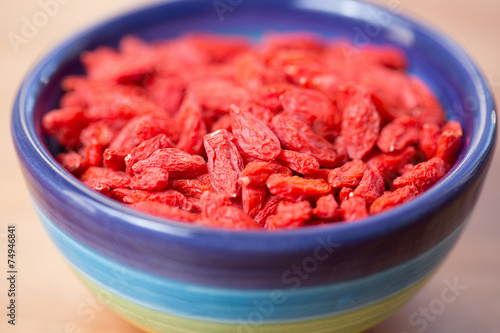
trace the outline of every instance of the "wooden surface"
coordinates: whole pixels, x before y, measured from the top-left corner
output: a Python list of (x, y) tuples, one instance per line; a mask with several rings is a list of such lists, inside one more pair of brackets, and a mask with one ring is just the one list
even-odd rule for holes
[[(24, 17), (30, 19), (42, 9), (36, 0), (1, 0), (0, 9), (0, 137), (0, 307), (0, 332), (59, 333), (65, 332), (96, 333), (114, 332), (129, 333), (138, 331), (100, 304), (73, 275), (46, 235), (32, 208), (10, 138), (10, 113), (15, 93), (24, 75), (37, 59), (54, 45), (78, 30), (113, 14), (145, 3), (137, 0), (70, 1), (54, 10), (55, 14), (15, 51), (7, 38), (9, 31), (20, 35)], [(470, 222), (458, 244), (434, 278), (415, 298), (397, 313), (368, 333), (496, 333), (500, 331), (500, 262), (499, 258), (500, 220), (499, 194), (500, 186), (500, 155), (497, 151), (486, 185)], [(392, 0), (379, 3), (399, 6), (406, 12), (427, 21), (450, 35), (468, 50), (481, 66), (498, 98), (500, 94), (500, 19), (500, 2), (496, 0)], [(6, 325), (7, 288), (6, 273), (6, 225), (17, 224), (18, 246), (18, 302), (16, 326)], [(455, 282), (467, 288), (457, 292), (458, 296), (446, 304), (441, 299), (449, 283)], [(425, 309), (430, 307), (431, 311), (425, 316)]]

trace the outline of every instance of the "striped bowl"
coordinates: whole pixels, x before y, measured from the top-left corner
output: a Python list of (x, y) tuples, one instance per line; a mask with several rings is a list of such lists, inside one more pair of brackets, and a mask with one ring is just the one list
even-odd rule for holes
[[(47, 231), (76, 274), (106, 304), (135, 325), (150, 332), (360, 332), (380, 322), (412, 297), (430, 277), (456, 242), (476, 202), (491, 159), (496, 137), (496, 117), (493, 100), (483, 77), (469, 57), (453, 42), (430, 29), (396, 13), (397, 8), (383, 8), (350, 0), (226, 1), (186, 0), (159, 4), (131, 12), (98, 25), (68, 40), (39, 62), (29, 73), (19, 91), (12, 115), (12, 132), (24, 175), (37, 211)], [(367, 43), (390, 43), (401, 46), (410, 57), (412, 73), (422, 78), (436, 93), (446, 108), (450, 118), (461, 122), (466, 136), (458, 161), (446, 178), (420, 197), (396, 209), (353, 224), (341, 224), (270, 233), (217, 230), (166, 221), (131, 210), (85, 187), (63, 169), (53, 158), (59, 147), (41, 132), (41, 117), (56, 106), (61, 95), (60, 84), (63, 76), (82, 72), (77, 56), (83, 51), (104, 44), (115, 46), (122, 35), (133, 33), (147, 40), (171, 37), (193, 30), (245, 34), (256, 38), (268, 30), (307, 30), (328, 37), (350, 36), (360, 48)]]

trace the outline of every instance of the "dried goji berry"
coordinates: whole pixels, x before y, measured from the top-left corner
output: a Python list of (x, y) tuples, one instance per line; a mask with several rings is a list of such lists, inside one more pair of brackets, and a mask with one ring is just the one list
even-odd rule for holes
[(177, 122), (180, 128), (179, 140), (176, 147), (190, 154), (201, 154), (203, 147), (203, 139), (207, 132), (205, 123), (202, 116), (202, 111), (198, 104), (188, 98), (183, 102), (177, 115)]
[(79, 137), (82, 130), (86, 127), (87, 121), (83, 110), (78, 107), (64, 109), (51, 111), (44, 116), (42, 120), (42, 125), (45, 131), (56, 139), (61, 145), (73, 148), (77, 147), (80, 142)]
[(372, 203), (384, 193), (385, 185), (384, 178), (380, 171), (372, 168), (368, 168), (364, 173), (363, 178), (352, 194), (355, 196), (363, 197), (368, 205)]
[(410, 163), (405, 165), (399, 169), (399, 174), (402, 175), (403, 175), (411, 171), (415, 168), (415, 165)]
[(169, 176), (169, 172), (164, 169), (158, 168), (151, 168), (141, 173), (136, 173), (131, 179), (130, 187), (133, 189), (140, 190), (156, 191), (164, 189), (168, 186)]
[(110, 196), (124, 203), (130, 204), (142, 201), (153, 201), (161, 203), (166, 205), (175, 207), (180, 208), (187, 211), (190, 211), (192, 207), (191, 203), (179, 192), (173, 190), (155, 191), (151, 191), (137, 190), (118, 188), (120, 189), (114, 189), (110, 192)]
[(158, 168), (169, 172), (170, 176), (173, 178), (193, 178), (206, 172), (207, 166), (204, 160), (201, 156), (191, 155), (185, 152), (175, 148), (166, 148), (162, 149), (159, 149), (152, 153), (149, 157), (138, 162), (133, 165), (132, 169), (134, 173), (142, 173), (151, 168)]
[(320, 92), (310, 89), (292, 89), (283, 93), (280, 98), (284, 111), (293, 116), (308, 124), (315, 133), (327, 139), (331, 140), (338, 136), (340, 131), (341, 113), (330, 99)]
[(127, 124), (116, 136), (110, 144), (109, 148), (115, 149), (116, 148), (128, 148), (131, 150), (142, 142), (142, 141), (150, 139), (160, 134), (167, 134), (168, 137), (173, 137), (172, 124), (163, 119), (154, 117), (150, 115), (146, 115), (133, 118)]
[(410, 77), (410, 81), (411, 87), (414, 93), (418, 99), (418, 106), (412, 110), (412, 116), (418, 120), (420, 124), (432, 123), (438, 126), (442, 126), (444, 124), (446, 117), (445, 113), (438, 100), (427, 86), (419, 79), (415, 77)]
[(410, 162), (413, 163), (418, 163), (415, 147), (409, 146), (404, 151), (385, 154), (380, 154), (375, 156), (368, 160), (366, 164), (371, 168), (379, 170), (383, 175), (386, 180), (390, 180), (392, 182), (393, 179), (398, 176), (400, 169), (406, 164)]
[(282, 113), (272, 118), (272, 128), (275, 133), (285, 148), (314, 156), (319, 162), (322, 167), (336, 167), (338, 164), (336, 152), (332, 144), (322, 137), (315, 134), (306, 124), (295, 118)]
[(228, 114), (222, 116), (213, 123), (211, 127), (211, 132), (215, 132), (219, 130), (225, 130), (229, 132), (233, 131), (232, 130), (232, 123), (231, 116)]
[(128, 156), (129, 150), (128, 148), (123, 148), (109, 149), (109, 148), (104, 151), (103, 160), (103, 164), (107, 167), (116, 171), (124, 171), (126, 168), (125, 162), (125, 158)]
[(84, 184), (95, 191), (96, 191), (107, 196), (109, 196), (110, 192), (110, 187), (99, 180), (97, 179), (91, 179), (86, 181), (85, 180)]
[(346, 221), (346, 222), (350, 222), (358, 220), (363, 218), (368, 217), (368, 213), (367, 206), (365, 199), (357, 196), (352, 196), (346, 200), (341, 202), (340, 208), (342, 219)]
[(327, 221), (329, 222), (338, 220), (340, 216), (340, 207), (332, 193), (331, 195), (324, 196), (320, 198), (316, 201), (316, 206), (313, 210), (313, 217), (318, 220)]
[(275, 160), (281, 151), (281, 145), (279, 140), (276, 136), (266, 124), (251, 114), (243, 111), (239, 107), (233, 106), (230, 113), (232, 124), (232, 132), (239, 146), (246, 155), (256, 158), (270, 161)]
[(196, 82), (189, 85), (187, 94), (193, 96), (196, 102), (204, 108), (204, 109), (211, 110), (222, 113), (229, 113), (231, 105), (241, 106), (246, 103), (250, 102), (251, 96), (246, 90), (235, 85), (235, 84), (228, 81), (220, 80), (210, 80), (212, 81)]
[(398, 118), (397, 118), (383, 128), (377, 141), (377, 145), (383, 153), (390, 153), (396, 151), (400, 151), (406, 147), (413, 144), (418, 143), (420, 132), (420, 125), (412, 116), (403, 116)]
[(90, 167), (81, 175), (80, 179), (84, 182), (92, 180), (97, 180), (102, 184), (107, 186), (111, 188), (125, 188), (129, 186), (130, 182), (130, 176), (125, 172), (119, 171), (115, 171), (107, 168), (97, 167)]
[(265, 200), (267, 193), (267, 188), (264, 186), (257, 187), (251, 186), (242, 186), (241, 198), (242, 200), (243, 211), (251, 217), (255, 217), (260, 210)]
[(272, 174), (267, 181), (267, 186), (271, 194), (277, 195), (289, 201), (300, 201), (307, 198), (312, 199), (316, 199), (331, 192), (331, 188), (325, 180), (321, 179), (306, 179), (296, 176), (289, 176), (281, 174)]
[(232, 206), (223, 206), (217, 208), (209, 219), (204, 219), (200, 221), (200, 224), (212, 227), (233, 229), (238, 230), (255, 230), (263, 228), (240, 209), (236, 207)]
[(339, 198), (341, 202), (348, 200), (348, 199), (354, 195), (354, 189), (349, 187), (343, 187), (339, 192)]
[(102, 166), (103, 158), (103, 148), (100, 144), (96, 143), (95, 144), (91, 144), (83, 147), (79, 150), (80, 155), (82, 156), (84, 165), (87, 167), (98, 167)]
[(335, 188), (350, 187), (354, 188), (354, 187), (358, 186), (362, 178), (367, 167), (363, 161), (359, 160), (353, 160), (346, 163), (341, 167), (331, 170), (328, 177), (328, 182), (331, 187)]
[(312, 156), (307, 154), (289, 150), (282, 150), (278, 157), (278, 161), (287, 167), (296, 172), (304, 175), (308, 175), (315, 172), (319, 171), (320, 165), (316, 158)]
[(185, 222), (196, 222), (200, 220), (200, 215), (183, 210), (173, 206), (171, 206), (154, 201), (139, 201), (131, 204), (130, 207), (146, 213), (173, 220)]
[(183, 100), (186, 87), (186, 85), (180, 78), (156, 76), (147, 80), (145, 86), (150, 98), (166, 112), (171, 115), (175, 114), (178, 110)]
[(224, 62), (229, 61), (237, 55), (250, 49), (250, 42), (248, 38), (239, 36), (223, 36), (206, 33), (191, 33), (185, 37), (186, 42), (194, 46), (197, 50), (197, 51), (206, 55), (214, 62)]
[(277, 210), (278, 204), (284, 200), (281, 197), (273, 195), (269, 196), (268, 196), (263, 205), (261, 209), (255, 217), (254, 219), (257, 223), (261, 225), (265, 225), (267, 220), (270, 216), (275, 215)]
[(440, 158), (436, 157), (421, 163), (415, 166), (413, 170), (399, 177), (394, 180), (393, 184), (395, 188), (399, 188), (411, 185), (414, 185), (419, 191), (423, 191), (429, 188), (442, 178), (446, 174), (448, 167), (447, 163)]
[(80, 141), (83, 146), (87, 146), (91, 144), (99, 144), (104, 147), (108, 147), (109, 145), (115, 137), (125, 125), (127, 122), (127, 120), (114, 120), (106, 119), (91, 123), (81, 131), (80, 136)]
[(377, 199), (370, 207), (370, 214), (376, 214), (393, 208), (397, 206), (407, 202), (417, 196), (419, 193), (418, 189), (414, 185), (410, 185), (395, 190), (395, 191), (386, 193)]
[(86, 166), (83, 159), (81, 155), (76, 152), (72, 151), (70, 151), (70, 152), (58, 154), (56, 158), (59, 163), (67, 170), (73, 174), (78, 176), (78, 175), (86, 169)]
[(371, 100), (370, 95), (367, 91), (357, 88), (345, 88), (339, 92), (339, 98), (342, 102), (343, 107), (342, 112), (342, 121), (341, 132), (348, 155), (352, 159), (361, 159), (374, 147), (379, 135), (381, 121), (380, 117)]
[(131, 173), (133, 172), (132, 167), (138, 162), (145, 159), (149, 158), (155, 151), (159, 149), (170, 148), (174, 147), (172, 142), (168, 138), (165, 134), (160, 134), (148, 140), (146, 140), (141, 143), (130, 152), (130, 154), (125, 157), (125, 161), (126, 167), (127, 172)]
[(304, 225), (306, 221), (310, 220), (312, 215), (312, 209), (310, 203), (307, 201), (299, 201), (301, 202), (294, 203), (280, 202), (278, 205), (276, 215), (268, 216), (265, 226), (266, 229), (271, 230), (289, 228), (296, 228)]
[(275, 111), (282, 111), (282, 102), (280, 98), (281, 95), (290, 90), (296, 88), (290, 84), (275, 84), (271, 85), (265, 86), (257, 90), (253, 94), (253, 98), (256, 103), (268, 109)]
[(455, 162), (459, 148), (460, 148), (462, 135), (463, 135), (461, 127), (459, 123), (454, 121), (451, 121), (443, 127), (443, 131), (439, 137), (437, 141), (437, 148), (435, 156), (441, 158), (447, 163), (451, 165)]
[(420, 133), (420, 137), (418, 149), (422, 152), (426, 159), (430, 159), (436, 155), (437, 147), (437, 142), (440, 135), (441, 131), (438, 125), (426, 123), (422, 127)]
[(253, 161), (247, 164), (244, 170), (242, 171), (238, 181), (241, 185), (258, 187), (259, 186), (265, 186), (268, 178), (273, 174), (278, 173), (287, 175), (292, 176), (292, 171), (286, 167), (274, 162)]
[(244, 167), (243, 161), (239, 152), (234, 142), (234, 138), (232, 134), (224, 130), (211, 133), (205, 136), (204, 141), (205, 150), (208, 157), (208, 161), (207, 165), (211, 183), (213, 188), (219, 193), (234, 197), (238, 196), (240, 190), (240, 186), (237, 181)]
[(205, 191), (213, 191), (213, 190), (208, 177), (208, 174), (197, 177), (197, 179), (171, 179), (169, 183), (169, 188), (180, 192), (187, 197), (191, 197), (194, 198), (199, 199)]

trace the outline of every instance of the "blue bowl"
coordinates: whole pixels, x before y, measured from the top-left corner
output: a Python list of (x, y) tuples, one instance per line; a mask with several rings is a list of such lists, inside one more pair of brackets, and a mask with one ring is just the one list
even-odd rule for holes
[[(378, 323), (404, 304), (429, 278), (456, 242), (476, 202), (493, 154), (496, 137), (496, 114), (491, 92), (476, 65), (454, 42), (423, 25), (381, 7), (350, 0), (322, 1), (318, 0), (272, 1), (220, 1), (192, 0), (166, 3), (143, 8), (107, 21), (72, 38), (55, 49), (32, 69), (20, 88), (13, 110), (12, 131), (16, 148), (33, 202), (48, 233), (78, 276), (114, 310), (144, 330), (158, 332), (359, 332)], [(458, 120), (464, 128), (465, 138), (456, 164), (445, 178), (427, 192), (410, 202), (391, 211), (351, 224), (326, 225), (281, 232), (243, 232), (219, 230), (167, 221), (132, 210), (87, 188), (62, 168), (52, 157), (58, 148), (42, 133), (41, 120), (43, 115), (57, 106), (61, 94), (60, 83), (64, 76), (82, 72), (77, 56), (83, 51), (102, 45), (116, 46), (122, 36), (132, 34), (151, 40), (174, 37), (192, 30), (259, 36), (265, 31), (307, 30), (329, 38), (341, 36), (353, 38), (360, 47), (364, 43), (388, 43), (400, 46), (406, 51), (411, 63), (410, 72), (422, 78), (436, 93), (445, 107), (450, 119)]]

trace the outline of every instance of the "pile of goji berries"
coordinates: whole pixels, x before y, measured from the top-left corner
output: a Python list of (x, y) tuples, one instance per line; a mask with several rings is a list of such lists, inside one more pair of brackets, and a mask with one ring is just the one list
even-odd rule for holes
[(92, 189), (141, 211), (174, 220), (202, 225), (238, 229), (278, 229), (356, 220), (385, 211), (410, 200), (433, 185), (445, 175), (455, 161), (463, 137), (459, 122), (448, 122), (438, 100), (422, 81), (407, 73), (408, 62), (403, 51), (391, 46), (368, 46), (360, 48), (342, 40), (328, 42), (304, 33), (267, 35), (257, 47), (244, 38), (199, 34), (153, 43), (146, 43), (134, 37), (125, 37), (117, 49), (101, 47), (80, 56), (87, 75), (67, 77), (62, 84), (65, 93), (60, 102), (60, 109), (49, 112), (43, 119), (43, 128), (66, 148), (56, 159), (70, 172)]

